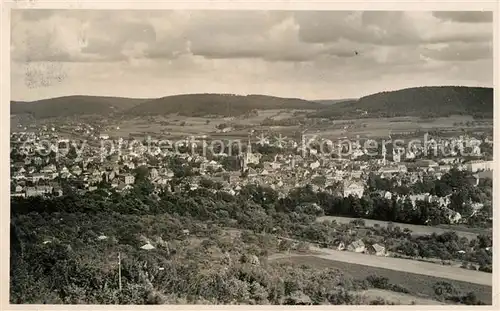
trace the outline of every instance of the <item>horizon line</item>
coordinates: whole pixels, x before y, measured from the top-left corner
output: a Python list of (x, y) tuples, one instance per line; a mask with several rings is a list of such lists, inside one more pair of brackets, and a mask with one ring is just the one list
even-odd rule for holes
[(60, 98), (77, 97), (91, 97), (116, 98), (138, 100), (154, 100), (169, 97), (188, 95), (222, 95), (245, 96), (266, 96), (287, 99), (298, 99), (312, 102), (332, 100), (342, 101), (343, 100), (356, 100), (368, 96), (386, 92), (394, 92), (411, 89), (422, 88), (452, 87), (484, 88), (494, 89), (494, 86), (481, 86), (459, 85), (444, 84), (442, 85), (427, 85), (408, 87), (390, 90), (384, 90), (359, 96), (352, 96), (333, 98), (323, 98), (309, 99), (301, 97), (291, 97), (259, 93), (215, 93), (217, 92), (209, 93), (202, 93), (198, 92), (186, 93), (180, 93), (155, 97), (134, 97), (110, 95), (102, 95), (80, 94), (65, 95), (41, 98), (34, 100), (20, 100), (10, 99), (10, 103), (16, 102), (21, 103), (32, 103), (40, 101)]

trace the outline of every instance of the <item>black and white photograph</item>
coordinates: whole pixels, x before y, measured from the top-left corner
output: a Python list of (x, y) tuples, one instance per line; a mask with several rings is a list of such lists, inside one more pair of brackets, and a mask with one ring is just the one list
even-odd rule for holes
[(8, 246), (3, 250), (8, 260), (9, 305), (65, 305), (374, 305), (493, 306), (499, 295), (493, 289), (494, 22), (496, 10), (361, 10), (267, 9), (97, 9), (76, 7), (44, 8), (9, 8), (10, 47), (1, 46), (9, 53), (10, 125), (10, 210)]

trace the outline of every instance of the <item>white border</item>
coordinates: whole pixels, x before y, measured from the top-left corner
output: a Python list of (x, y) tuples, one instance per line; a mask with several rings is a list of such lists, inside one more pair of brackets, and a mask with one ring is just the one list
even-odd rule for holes
[[(31, 0), (1, 1), (1, 24), (0, 41), (1, 45), (0, 95), (2, 100), (0, 130), (1, 134), (3, 161), (0, 172), (1, 179), (0, 196), (4, 201), (0, 209), (0, 219), (2, 223), (0, 234), (1, 243), (0, 272), (1, 281), (0, 286), (1, 310), (66, 310), (70, 309), (87, 310), (132, 310), (153, 309), (162, 310), (167, 308), (171, 310), (227, 310), (231, 309), (250, 310), (275, 310), (292, 308), (297, 310), (306, 309), (326, 309), (332, 307), (324, 306), (298, 307), (290, 306), (226, 306), (192, 305), (135, 306), (85, 305), (78, 306), (62, 305), (9, 305), (9, 245), (10, 195), (8, 191), (10, 169), (8, 163), (10, 143), (8, 134), (10, 131), (10, 9), (88, 9), (133, 10), (169, 9), (200, 10), (213, 9), (236, 10), (383, 10), (421, 11), (442, 10), (453, 11), (482, 10), (494, 12), (494, 88), (498, 87), (498, 62), (499, 50), (498, 46), (499, 24), (499, 1), (456, 1), (451, 0), (431, 1), (426, 0), (416, 1), (361, 1), (357, 0), (349, 1), (198, 1), (120, 1), (116, 0), (98, 1), (75, 0), (57, 1)], [(494, 228), (493, 232), (494, 240), (493, 306), (478, 307), (464, 306), (334, 306), (337, 310), (388, 308), (403, 310), (448, 310), (478, 308), (486, 310), (496, 310), (500, 305), (499, 270), (500, 266), (499, 218), (495, 210), (493, 217)], [(496, 181), (500, 172), (500, 163), (498, 163), (500, 127), (494, 123), (494, 176), (493, 193), (494, 207), (500, 200), (500, 186)], [(500, 119), (500, 109), (494, 108), (495, 119)], [(495, 89), (495, 105), (500, 102), (500, 96)]]

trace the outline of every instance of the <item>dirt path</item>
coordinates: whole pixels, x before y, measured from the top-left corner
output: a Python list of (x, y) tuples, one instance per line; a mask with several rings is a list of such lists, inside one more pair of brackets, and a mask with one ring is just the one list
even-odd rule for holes
[[(456, 267), (435, 264), (431, 263), (412, 260), (388, 257), (380, 257), (371, 255), (313, 247), (309, 247), (314, 253), (306, 255), (325, 259), (362, 265), (392, 270), (424, 275), (454, 280), (473, 283), (488, 286), (492, 286), (492, 274), (479, 271), (468, 270)], [(295, 256), (305, 256), (298, 254), (276, 254), (269, 257), (270, 260)]]

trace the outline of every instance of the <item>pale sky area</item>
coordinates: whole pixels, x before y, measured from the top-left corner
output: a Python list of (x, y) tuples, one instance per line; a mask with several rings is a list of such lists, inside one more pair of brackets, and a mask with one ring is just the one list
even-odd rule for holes
[(311, 99), (334, 99), (358, 97), (381, 91), (428, 85), (444, 85), (493, 86), (493, 29), (491, 12), (431, 12), (263, 11), (106, 11), (84, 10), (13, 10), (11, 17), (12, 26), (11, 59), (11, 100), (31, 100), (70, 95), (98, 95), (147, 98), (188, 93), (215, 93), (260, 94)]

